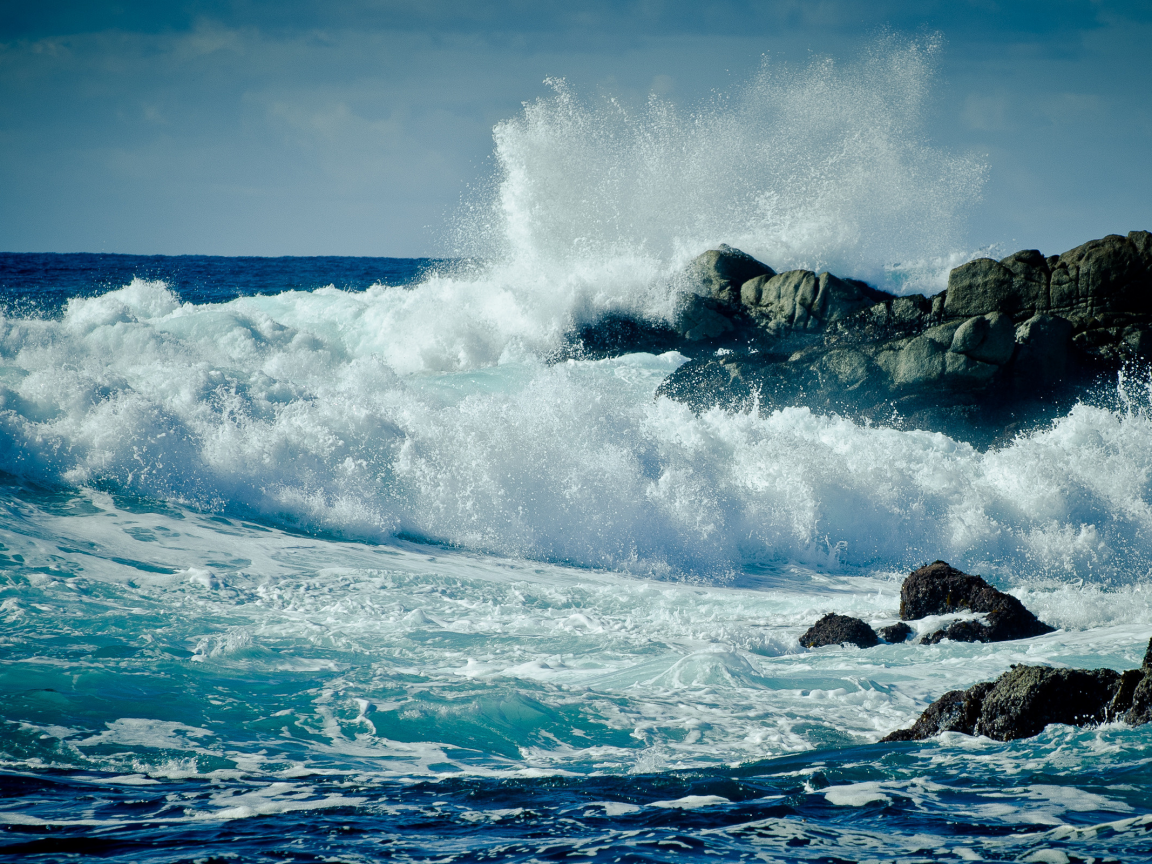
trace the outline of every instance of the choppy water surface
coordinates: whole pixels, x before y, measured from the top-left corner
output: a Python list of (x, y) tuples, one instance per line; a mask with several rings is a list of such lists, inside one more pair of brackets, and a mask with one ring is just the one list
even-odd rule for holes
[[(497, 130), (498, 177), (458, 225), (487, 263), (428, 269), (428, 262), (390, 262), (365, 286), (372, 262), (273, 264), (214, 260), (210, 284), (184, 283), (159, 260), (97, 292), (91, 280), (125, 262), (100, 260), (51, 289), (77, 260), (41, 262), (0, 317), (0, 853), (15, 860), (284, 861), (757, 858), (773, 861), (1134, 861), (1152, 857), (1150, 727), (1050, 728), (1037, 738), (1007, 744), (962, 736), (880, 747), (878, 738), (911, 722), (933, 698), (1027, 662), (1124, 669), (1138, 665), (1152, 631), (1152, 420), (1144, 387), (1131, 383), (994, 452), (914, 429), (861, 426), (806, 410), (698, 415), (653, 393), (685, 358), (675, 353), (550, 364), (568, 329), (612, 310), (665, 318), (674, 306), (682, 261), (719, 239), (743, 245), (778, 268), (821, 259), (898, 288), (931, 283), (959, 253), (952, 232), (980, 187), (976, 166), (924, 147), (915, 131), (930, 48), (890, 45), (851, 69), (829, 64), (761, 79), (688, 118), (656, 103), (637, 115), (580, 100), (564, 87)], [(1020, 643), (802, 650), (796, 637), (826, 611), (855, 614), (879, 626), (897, 619), (899, 583), (911, 568), (936, 558), (985, 575), (1060, 630)], [(795, 155), (778, 141), (821, 117), (802, 179), (785, 175)], [(740, 178), (728, 178), (703, 144), (721, 130), (741, 155)], [(863, 218), (878, 183), (890, 189), (883, 220)], [(280, 291), (252, 286), (287, 267)], [(949, 231), (903, 230), (934, 218)]]

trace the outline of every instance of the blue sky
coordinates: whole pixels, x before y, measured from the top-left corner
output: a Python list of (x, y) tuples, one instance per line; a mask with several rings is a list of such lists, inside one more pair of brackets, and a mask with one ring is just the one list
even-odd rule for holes
[(989, 168), (983, 199), (969, 215), (970, 241), (1057, 252), (1106, 233), (1152, 226), (1152, 2), (898, 2), (846, 0), (755, 2), (480, 2), (357, 0), (322, 2), (0, 2), (0, 249), (7, 251), (97, 251), (138, 253), (420, 255), (445, 251), (443, 226), (465, 190), (491, 171), (492, 126), (546, 92), (545, 77), (564, 77), (580, 92), (640, 101), (653, 91), (686, 107), (747, 79), (767, 53), (774, 63), (804, 64), (815, 54), (850, 60), (885, 31), (914, 36), (939, 30), (946, 42), (924, 132), (938, 147), (981, 155)]

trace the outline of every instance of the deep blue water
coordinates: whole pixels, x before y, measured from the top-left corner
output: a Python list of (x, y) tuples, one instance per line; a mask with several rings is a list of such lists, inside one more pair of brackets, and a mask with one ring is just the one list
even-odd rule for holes
[(225, 302), (237, 297), (296, 290), (306, 291), (328, 285), (359, 292), (374, 284), (405, 285), (443, 262), (424, 258), (344, 257), (335, 256), (279, 257), (183, 255), (178, 256), (89, 253), (4, 253), (0, 254), (0, 294), (9, 310), (55, 313), (72, 297), (92, 297), (123, 286), (135, 279), (163, 282), (184, 301), (197, 304)]

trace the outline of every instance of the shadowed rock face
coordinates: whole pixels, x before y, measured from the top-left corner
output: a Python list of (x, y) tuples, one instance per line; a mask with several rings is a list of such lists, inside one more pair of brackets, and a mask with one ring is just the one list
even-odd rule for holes
[(922, 740), (949, 731), (973, 735), (980, 716), (983, 699), (994, 686), (990, 681), (975, 685), (967, 691), (959, 690), (950, 691), (931, 704), (911, 728), (894, 732), (882, 739), (882, 743), (899, 741)]
[(1111, 235), (1046, 259), (1038, 250), (1022, 250), (1001, 260), (977, 259), (952, 270), (947, 290), (931, 298), (918, 295), (896, 297), (857, 280), (802, 269), (776, 273), (771, 267), (727, 245), (701, 254), (677, 280), (683, 301), (671, 324), (634, 320), (626, 327), (618, 315), (580, 328), (558, 356), (602, 357), (638, 350), (678, 350), (692, 359), (662, 383), (658, 394), (683, 402), (698, 412), (717, 406), (730, 410), (767, 409), (797, 405), (872, 421), (940, 431), (982, 447), (1009, 440), (1018, 431), (1064, 412), (1095, 383), (1132, 358), (1152, 358), (1152, 234), (1138, 230), (1125, 236)]
[(885, 641), (891, 643), (904, 643), (914, 632), (910, 626), (903, 622), (898, 622), (895, 624), (881, 628), (878, 632), (881, 638)]
[(865, 622), (856, 618), (830, 613), (823, 617), (799, 638), (801, 645), (811, 648), (848, 643), (863, 648), (868, 648), (879, 644), (880, 640), (875, 631)]
[[(949, 691), (934, 702), (910, 728), (890, 733), (881, 742), (922, 740), (947, 731), (986, 736), (998, 740), (1007, 741), (1036, 735), (1049, 724), (1086, 725), (1117, 720), (1136, 725), (1152, 722), (1152, 671), (1144, 668), (1118, 673), (1109, 669), (1083, 670), (1020, 665), (1014, 667), (993, 682), (982, 682), (965, 691)], [(1151, 639), (1148, 651), (1152, 654)]]
[(970, 620), (958, 621), (924, 638), (923, 644), (933, 644), (944, 639), (968, 642), (993, 642), (1033, 637), (1051, 632), (1055, 629), (1040, 621), (1015, 598), (996, 589), (980, 577), (964, 573), (942, 561), (937, 561), (913, 572), (904, 582), (901, 589), (900, 617), (904, 620), (917, 620), (928, 616), (967, 612), (986, 614), (986, 623)]

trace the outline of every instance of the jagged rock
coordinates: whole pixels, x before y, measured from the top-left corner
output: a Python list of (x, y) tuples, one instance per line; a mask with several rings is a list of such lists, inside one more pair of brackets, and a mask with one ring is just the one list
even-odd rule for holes
[(647, 321), (625, 315), (608, 315), (594, 323), (585, 324), (577, 328), (568, 345), (552, 357), (554, 361), (570, 359), (598, 359), (638, 352), (658, 354), (675, 349), (682, 345), (682, 336), (665, 323)]
[(727, 245), (700, 255), (682, 275), (682, 301), (671, 327), (673, 346), (652, 325), (640, 323), (624, 338), (578, 332), (587, 350), (561, 350), (554, 356), (604, 356), (609, 343), (626, 350), (678, 350), (693, 359), (668, 377), (656, 393), (689, 404), (696, 412), (719, 406), (728, 410), (771, 409), (800, 405), (861, 420), (943, 432), (982, 448), (1011, 441), (1014, 435), (1059, 416), (1132, 357), (1152, 357), (1152, 234), (1137, 230), (1126, 237), (1111, 235), (1046, 259), (1036, 250), (1022, 250), (997, 261), (981, 258), (953, 270), (947, 290), (931, 298), (918, 295), (895, 297), (855, 280), (804, 270), (780, 272)]
[(1143, 669), (1152, 671), (1152, 639), (1150, 639), (1147, 649), (1142, 662), (1142, 667)]
[(984, 698), (995, 685), (990, 682), (982, 682), (967, 690), (949, 691), (932, 703), (910, 728), (893, 732), (881, 739), (881, 743), (927, 739), (948, 731), (952, 731), (972, 735), (979, 719)]
[(684, 301), (676, 317), (675, 328), (683, 337), (691, 341), (714, 340), (737, 329), (733, 319), (721, 309), (722, 301), (690, 294)]
[[(1034, 736), (1053, 723), (1082, 726), (1115, 719), (1126, 684), (1133, 680), (1129, 673), (1120, 674), (1110, 669), (1085, 670), (1017, 665), (993, 682), (982, 682), (965, 691), (950, 691), (934, 702), (909, 729), (895, 731), (884, 738), (883, 742), (922, 740), (948, 730), (978, 735), (1004, 741)], [(1132, 693), (1133, 705), (1126, 717), (1129, 723), (1149, 722), (1134, 715), (1136, 696), (1152, 677), (1144, 675)]]
[(980, 577), (964, 573), (940, 560), (915, 571), (907, 577), (901, 588), (900, 617), (904, 620), (917, 620), (927, 616), (969, 612), (986, 614), (986, 622), (967, 620), (956, 622), (924, 638), (923, 644), (934, 644), (946, 638), (955, 641), (978, 642), (992, 642), (1031, 637), (1051, 632), (1055, 629), (1039, 620), (1017, 599), (993, 587)]
[(1131, 706), (1123, 718), (1129, 725), (1139, 725), (1152, 722), (1152, 673), (1146, 673), (1133, 690)]
[(944, 306), (944, 313), (950, 317), (965, 317), (982, 315), (997, 311), (1013, 316), (1027, 317), (1027, 312), (1048, 306), (1048, 289), (1049, 275), (1047, 263), (1038, 250), (1023, 250), (999, 262), (986, 258), (977, 259), (954, 269), (950, 274)]
[(1131, 232), (1127, 237), (1112, 235), (1085, 243), (1060, 255), (1051, 269), (1049, 311), (1054, 311), (1071, 320), (1089, 326), (1093, 319), (1104, 321), (1113, 316), (1136, 313), (1147, 314), (1152, 311), (1152, 274), (1148, 271), (1152, 262), (1147, 251), (1151, 242), (1147, 231)]
[(1146, 676), (1146, 672), (1140, 668), (1121, 673), (1119, 684), (1105, 712), (1106, 719), (1113, 720), (1123, 717), (1128, 714), (1133, 705), (1136, 690)]
[(863, 648), (869, 648), (878, 645), (880, 641), (876, 633), (866, 622), (852, 617), (829, 613), (820, 619), (799, 638), (800, 644), (807, 648), (811, 648), (848, 643)]
[(914, 633), (913, 629), (907, 624), (903, 622), (899, 622), (882, 628), (878, 632), (880, 637), (885, 641), (891, 643), (903, 643)]
[(885, 295), (862, 283), (851, 280), (843, 280), (827, 272), (817, 275), (807, 270), (795, 270), (777, 274), (759, 276), (748, 281), (740, 288), (740, 299), (754, 320), (771, 336), (781, 336), (794, 331), (816, 332), (828, 323), (840, 320), (872, 306)]
[(975, 729), (977, 734), (1004, 741), (1034, 736), (1051, 723), (1078, 725), (1103, 722), (1105, 711), (1120, 683), (1120, 675), (1111, 669), (1083, 670), (1020, 665), (1013, 668), (999, 678), (984, 699)]

